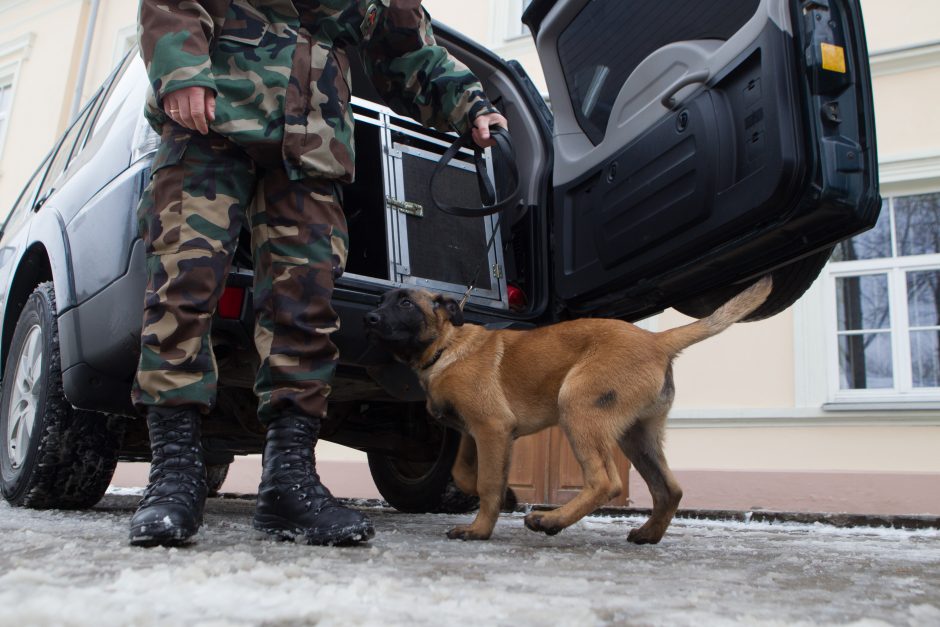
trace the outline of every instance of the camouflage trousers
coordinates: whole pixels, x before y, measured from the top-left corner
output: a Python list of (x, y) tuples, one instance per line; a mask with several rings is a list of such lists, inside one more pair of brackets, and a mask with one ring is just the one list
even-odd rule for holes
[[(244, 220), (250, 221), (254, 269), (255, 345), (261, 360), (254, 384), (262, 424), (284, 413), (323, 417), (339, 353), (329, 337), (339, 326), (338, 316), (330, 304), (334, 283), (345, 267), (348, 238), (345, 219), (335, 183), (324, 179), (290, 180), (282, 167), (265, 168), (221, 135), (202, 136), (168, 123), (153, 166), (152, 179), (138, 207), (140, 233), (146, 244), (148, 282), (145, 296), (141, 356), (132, 395), (135, 406), (143, 412), (149, 406), (195, 406), (208, 413), (215, 401), (219, 376), (210, 338), (211, 320), (223, 291)], [(279, 147), (273, 147), (272, 162), (279, 165)]]

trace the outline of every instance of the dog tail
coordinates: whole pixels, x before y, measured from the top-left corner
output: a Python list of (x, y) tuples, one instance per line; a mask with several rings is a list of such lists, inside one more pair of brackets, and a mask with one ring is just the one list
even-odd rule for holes
[(771, 276), (767, 275), (720, 307), (709, 316), (693, 323), (665, 331), (658, 334), (660, 341), (670, 355), (675, 356), (687, 347), (720, 333), (760, 307), (767, 299), (772, 289), (772, 281)]

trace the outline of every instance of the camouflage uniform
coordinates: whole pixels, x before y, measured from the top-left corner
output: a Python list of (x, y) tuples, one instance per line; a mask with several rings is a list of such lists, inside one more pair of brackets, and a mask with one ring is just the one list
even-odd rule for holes
[[(256, 345), (262, 362), (254, 386), (259, 398), (259, 417), (264, 423), (283, 412), (319, 417), (325, 415), (327, 395), (338, 355), (328, 336), (339, 324), (330, 302), (333, 284), (345, 265), (348, 236), (336, 184), (354, 180), (353, 123), (347, 46), (359, 46), (370, 78), (393, 110), (440, 129), (465, 131), (477, 115), (494, 111), (473, 74), (435, 43), (429, 19), (418, 0), (142, 0), (140, 8), (140, 45), (153, 87), (147, 109), (148, 119), (163, 138), (152, 169), (153, 177), (139, 208), (141, 233), (147, 245), (148, 273), (141, 360), (132, 398), (137, 407), (195, 405), (207, 412), (215, 400), (217, 370), (209, 337), (211, 317), (220, 297), (245, 215), (250, 219), (255, 270)], [(204, 86), (216, 92), (216, 116), (208, 136), (189, 131), (165, 118), (161, 99), (170, 92), (192, 86)]]

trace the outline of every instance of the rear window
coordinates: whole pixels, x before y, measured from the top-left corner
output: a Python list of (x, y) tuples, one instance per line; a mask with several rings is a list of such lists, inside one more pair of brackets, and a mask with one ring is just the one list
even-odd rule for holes
[(654, 2), (640, 2), (620, 0), (591, 0), (559, 37), (558, 52), (575, 113), (581, 127), (595, 145), (602, 141), (612, 114), (612, 108), (623, 85), (641, 62), (658, 49), (673, 42), (706, 39), (727, 40), (756, 13), (760, 0), (658, 0)]
[(90, 115), (96, 110), (97, 98), (100, 94), (100, 90), (86, 106), (69, 129), (57, 148), (54, 156), (39, 193), (39, 202), (44, 202), (52, 193), (58, 184), (64, 181), (64, 174), (69, 166), (70, 160), (82, 150), (84, 137), (86, 136)]
[(142, 60), (135, 50), (133, 53), (129, 53), (115, 73), (116, 75), (108, 87), (102, 107), (96, 118), (91, 135), (92, 137), (105, 130), (111, 126), (121, 109), (129, 100), (139, 102), (138, 108), (143, 109), (143, 98), (146, 91), (143, 87), (146, 74)]

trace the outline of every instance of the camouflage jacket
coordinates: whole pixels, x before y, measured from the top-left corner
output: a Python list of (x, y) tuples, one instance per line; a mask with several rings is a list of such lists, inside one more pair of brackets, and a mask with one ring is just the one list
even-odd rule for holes
[(284, 166), (292, 180), (312, 176), (352, 181), (354, 172), (353, 114), (350, 105), (350, 69), (346, 47), (358, 46), (369, 77), (392, 109), (437, 129), (464, 131), (479, 114), (494, 111), (473, 73), (436, 44), (428, 15), (417, 0), (141, 0), (139, 15), (140, 45), (152, 87), (147, 109), (148, 120), (159, 133), (166, 118), (161, 108), (162, 98), (173, 90), (200, 85), (216, 91), (216, 118), (210, 127), (250, 151), (266, 144), (279, 145)]

